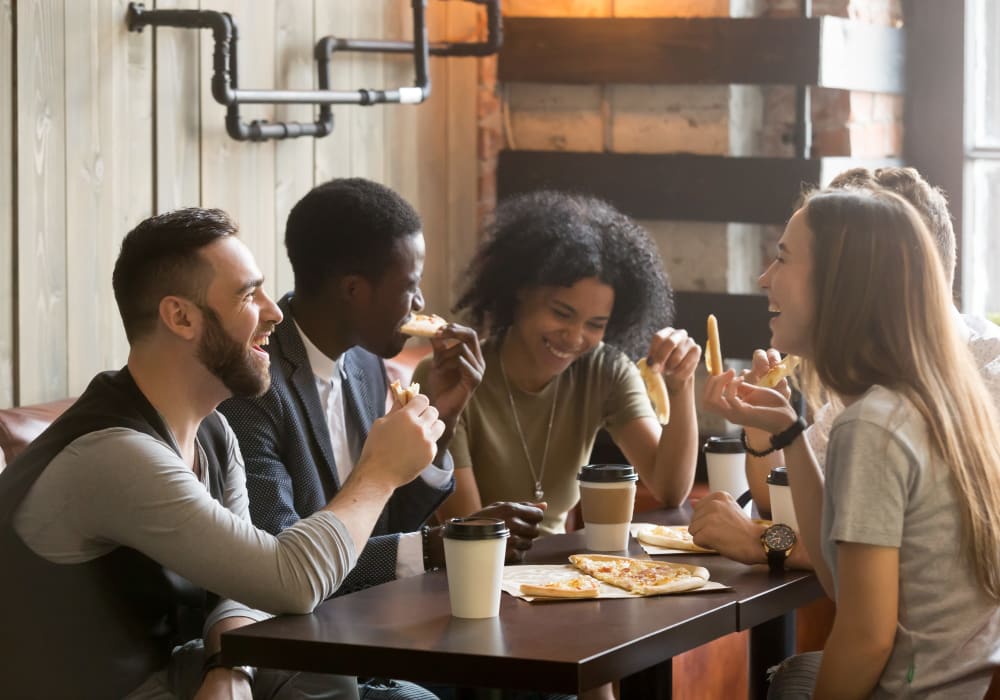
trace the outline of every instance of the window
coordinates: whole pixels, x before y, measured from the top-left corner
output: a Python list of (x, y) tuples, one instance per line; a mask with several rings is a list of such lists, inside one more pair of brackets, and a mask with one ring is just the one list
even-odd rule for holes
[(995, 0), (966, 0), (966, 128), (964, 170), (964, 209), (965, 231), (963, 238), (963, 307), (966, 312), (990, 315), (995, 321), (1000, 320), (1000, 4)]

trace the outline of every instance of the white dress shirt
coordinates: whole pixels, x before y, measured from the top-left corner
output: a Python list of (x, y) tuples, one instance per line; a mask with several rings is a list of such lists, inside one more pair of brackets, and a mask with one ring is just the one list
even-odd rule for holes
[[(339, 483), (344, 484), (361, 453), (363, 444), (356, 430), (348, 427), (345, 417), (346, 403), (344, 384), (346, 377), (342, 356), (335, 360), (327, 356), (316, 347), (296, 323), (296, 328), (302, 340), (315, 380), (321, 404), (325, 411)], [(424, 573), (422, 540), (419, 532), (400, 533), (397, 553), (396, 576), (401, 578)], [(452, 470), (431, 464), (421, 472), (420, 476), (429, 486), (442, 489), (452, 477)]]

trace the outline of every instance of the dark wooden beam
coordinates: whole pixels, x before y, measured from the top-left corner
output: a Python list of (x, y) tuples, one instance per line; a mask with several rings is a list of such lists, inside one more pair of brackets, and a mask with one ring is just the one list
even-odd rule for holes
[(560, 18), (505, 18), (504, 41), (499, 60), (500, 81), (560, 83), (727, 84), (786, 84), (896, 93), (904, 89), (904, 41), (902, 30), (871, 25), (834, 17), (798, 18), (654, 18), (650, 19)]
[(685, 329), (702, 348), (707, 338), (707, 316), (711, 313), (718, 319), (720, 342), (724, 359), (751, 359), (754, 349), (770, 347), (769, 314), (767, 310), (767, 299), (763, 294), (736, 294), (689, 291), (676, 291), (675, 296), (676, 316), (674, 322), (675, 327)]
[(630, 216), (645, 219), (783, 224), (792, 212), (793, 205), (804, 188), (827, 183), (838, 172), (858, 165), (873, 167), (899, 163), (893, 160), (863, 161), (845, 158), (803, 159), (781, 158), (704, 156), (685, 154), (634, 154), (507, 150), (501, 152), (498, 167), (498, 193), (500, 198), (537, 189), (553, 189), (588, 194), (608, 200)]
[(959, 249), (954, 288), (959, 300), (962, 287), (962, 263), (965, 147), (964, 134), (965, 104), (965, 18), (968, 11), (966, 0), (951, 0), (944, 4), (936, 0), (908, 0), (903, 4), (909, 42), (921, 50), (912, 52), (907, 67), (907, 92), (904, 117), (904, 156), (907, 163), (919, 170), (928, 182), (943, 189), (947, 195)]

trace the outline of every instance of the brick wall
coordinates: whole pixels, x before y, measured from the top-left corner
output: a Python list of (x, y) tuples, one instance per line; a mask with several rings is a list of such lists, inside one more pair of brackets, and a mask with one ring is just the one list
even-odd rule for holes
[[(495, 206), (496, 154), (500, 148), (602, 152), (654, 153), (683, 152), (712, 155), (792, 157), (795, 113), (795, 91), (792, 87), (635, 85), (550, 85), (519, 83), (497, 84), (495, 60), (483, 61), (479, 108), (481, 181), (480, 215), (485, 221)], [(756, 278), (769, 260), (780, 232), (779, 228), (726, 223), (643, 221), (660, 248), (673, 287), (683, 290), (757, 292)], [(822, 89), (811, 89), (813, 156), (886, 157), (902, 154), (902, 98), (885, 95)], [(799, 14), (800, 0), (504, 0), (504, 11), (507, 16), (638, 17), (671, 16), (782, 16)], [(901, 24), (900, 0), (813, 0), (813, 15), (827, 14), (892, 26)], [(703, 429), (726, 429), (706, 424)]]

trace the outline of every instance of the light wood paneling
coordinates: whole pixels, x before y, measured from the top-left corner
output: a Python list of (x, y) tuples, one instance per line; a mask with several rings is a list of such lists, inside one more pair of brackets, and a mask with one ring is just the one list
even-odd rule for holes
[[(209, 79), (210, 73), (202, 73), (201, 50), (203, 40), (200, 32), (188, 29), (166, 28), (154, 29), (146, 27), (142, 33), (151, 35), (156, 32), (155, 70), (156, 118), (155, 159), (156, 211), (160, 213), (183, 207), (196, 206), (201, 203), (200, 143), (201, 131), (201, 83)], [(156, 9), (198, 9), (198, 0), (156, 0)], [(224, 108), (215, 104), (210, 117), (218, 124), (222, 123)], [(147, 52), (142, 59), (146, 66), (151, 68), (152, 53)]]
[[(115, 9), (102, 27), (102, 31), (112, 32), (115, 36), (112, 66), (113, 96), (112, 120), (113, 148), (112, 227), (109, 260), (106, 264), (105, 286), (114, 322), (113, 342), (106, 367), (120, 368), (128, 359), (128, 344), (113, 299), (110, 277), (122, 238), (141, 221), (155, 212), (153, 124), (154, 94), (153, 40), (152, 32), (130, 33), (124, 21), (129, 0), (114, 0)], [(123, 134), (127, 147), (121, 146)]]
[[(313, 187), (315, 139), (307, 136), (275, 143), (275, 263), (273, 272), (267, 272), (269, 280), (266, 288), (277, 296), (293, 289), (294, 280), (283, 243), (285, 226), (288, 214), (296, 202)], [(276, 0), (276, 87), (290, 89), (316, 89), (316, 70), (312, 50), (318, 38), (314, 30), (314, 8), (312, 0)], [(275, 119), (287, 121), (314, 122), (318, 114), (318, 106), (285, 105), (276, 107)]]
[[(478, 137), (477, 92), (479, 88), (478, 59), (449, 59), (447, 103), (448, 139), (447, 146), (448, 199), (446, 204), (448, 215), (447, 234), (447, 273), (448, 287), (444, 292), (449, 307), (456, 301), (455, 285), (475, 251), (477, 240), (478, 176), (477, 143)], [(485, 14), (481, 7), (467, 3), (453, 3), (449, 9), (448, 28), (449, 39), (457, 41), (475, 41), (485, 37)]]
[[(18, 256), (18, 283), (19, 399), (21, 403), (32, 403), (65, 397), (68, 393), (66, 319), (66, 186), (65, 175), (64, 4), (62, 0), (20, 0), (17, 5), (17, 96), (18, 132), (16, 136), (18, 193), (17, 218)], [(81, 303), (91, 304), (87, 297), (93, 290), (75, 290)]]
[[(352, 147), (349, 163), (352, 176), (367, 178), (381, 183), (385, 183), (384, 156), (384, 124), (386, 110), (406, 109), (402, 105), (374, 105), (370, 106), (351, 106), (347, 108), (351, 125)], [(352, 54), (349, 59), (352, 69), (352, 75), (347, 87), (351, 89), (381, 89), (386, 87), (384, 63), (393, 59), (382, 54)], [(385, 0), (373, 0), (355, 5), (352, 38), (371, 39), (385, 39), (384, 18), (386, 6)]]
[[(111, 276), (123, 234), (151, 211), (151, 72), (143, 58), (151, 46), (149, 33), (130, 35), (124, 23), (125, 1), (81, 0), (66, 4), (65, 26), (74, 28), (66, 34), (66, 104), (73, 105), (72, 118), (66, 120), (66, 246), (66, 287), (75, 304), (67, 316), (68, 382), (69, 394), (80, 394), (95, 373), (123, 364), (127, 357), (127, 345), (113, 295)], [(81, 290), (89, 290), (85, 314), (77, 303)], [(133, 63), (130, 53), (141, 59)]]
[(1, 0), (0, 5), (0, 409), (12, 406), (15, 398), (14, 391), (14, 287), (15, 271), (13, 258), (14, 204), (14, 183), (12, 142), (15, 112), (13, 60), (14, 56), (13, 35), (14, 20), (12, 0)]
[[(416, 187), (416, 200), (411, 200), (422, 217), (426, 242), (426, 256), (422, 286), (427, 308), (436, 313), (447, 316), (450, 281), (448, 277), (448, 208), (449, 176), (447, 172), (448, 114), (449, 87), (448, 78), (452, 62), (456, 60), (437, 57), (430, 60), (430, 73), (432, 84), (432, 94), (429, 100), (416, 108), (416, 132), (418, 140), (416, 159), (420, 169)], [(428, 4), (427, 15), (430, 41), (445, 41), (448, 37), (448, 15), (455, 3), (436, 2)], [(400, 109), (413, 109), (401, 105)]]
[[(201, 198), (203, 206), (220, 208), (228, 212), (239, 225), (241, 238), (253, 253), (261, 270), (273, 280), (275, 267), (275, 142), (236, 142), (226, 134), (224, 121), (225, 107), (215, 102), (209, 94), (213, 44), (210, 31), (203, 34), (201, 55), (202, 97)], [(249, 0), (213, 0), (211, 9), (232, 14), (238, 25), (239, 86), (248, 89), (274, 89), (275, 61), (275, 4)], [(274, 105), (243, 105), (241, 111), (244, 121), (263, 119), (275, 121)]]
[[(353, 133), (354, 120), (351, 113), (361, 107), (345, 106), (333, 106), (334, 128), (330, 135), (316, 141), (315, 153), (316, 185), (336, 177), (347, 177), (355, 174), (352, 169), (352, 148), (361, 148), (364, 144), (355, 144)], [(333, 3), (318, 1), (315, 5), (315, 34), (317, 39), (327, 36), (349, 39), (354, 27), (358, 3)], [(346, 90), (360, 87), (353, 84), (352, 62), (359, 59), (359, 54), (335, 53), (330, 61), (330, 88), (336, 90)]]
[[(384, 184), (396, 191), (416, 207), (418, 175), (420, 169), (417, 124), (417, 113), (423, 106), (399, 105), (385, 107), (383, 121), (385, 146), (382, 151), (384, 162)], [(390, 0), (384, 13), (384, 37), (391, 40), (413, 41), (412, 9), (408, 0)], [(415, 78), (412, 57), (408, 55), (387, 56), (384, 65), (384, 77), (386, 86), (392, 88), (413, 85)]]
[[(447, 313), (455, 278), (474, 246), (477, 175), (475, 168), (476, 59), (431, 59), (434, 92), (426, 104), (335, 107), (335, 130), (329, 138), (260, 143), (233, 141), (224, 130), (225, 109), (210, 97), (212, 42), (210, 31), (174, 28), (126, 32), (126, 0), (0, 0), (0, 47), (15, 45), (8, 54), (0, 50), (0, 100), (11, 108), (0, 113), (0, 324), (0, 337), (0, 405), (34, 402), (78, 393), (95, 372), (124, 363), (128, 352), (109, 281), (122, 236), (150, 213), (195, 205), (224, 208), (234, 216), (276, 296), (294, 284), (282, 242), (287, 211), (313, 186), (334, 176), (364, 176), (388, 184), (413, 203), (424, 219), (428, 253), (424, 287), (429, 307)], [(308, 88), (316, 85), (312, 48), (322, 35), (413, 40), (409, 0), (146, 0), (151, 9), (204, 7), (232, 13), (239, 26), (240, 84), (247, 88)], [(331, 62), (334, 89), (391, 88), (414, 83), (411, 57), (342, 53)], [(469, 39), (482, 9), (459, 3), (432, 2), (428, 8), (432, 40)], [(243, 106), (243, 119), (314, 121), (316, 107)]]

